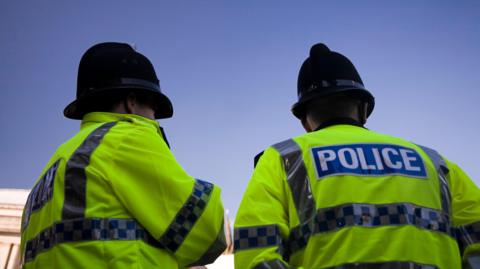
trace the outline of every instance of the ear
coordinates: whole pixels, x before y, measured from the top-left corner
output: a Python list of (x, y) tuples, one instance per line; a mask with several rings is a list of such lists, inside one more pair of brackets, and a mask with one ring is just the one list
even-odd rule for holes
[(135, 94), (131, 93), (129, 93), (124, 100), (125, 109), (127, 113), (131, 114), (135, 114), (136, 107), (137, 105), (136, 98)]
[(312, 132), (312, 129), (310, 125), (307, 120), (307, 117), (303, 117), (301, 120), (302, 125), (305, 130), (305, 131), (310, 132)]
[(365, 124), (367, 122), (368, 112), (368, 108), (369, 104), (366, 102), (365, 102), (361, 104), (363, 107), (363, 112), (361, 116), (360, 114), (362, 124)]

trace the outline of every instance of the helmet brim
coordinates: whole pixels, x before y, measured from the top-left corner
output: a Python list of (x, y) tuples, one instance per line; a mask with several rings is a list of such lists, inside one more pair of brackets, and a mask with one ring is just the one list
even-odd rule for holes
[(370, 116), (373, 111), (375, 104), (374, 98), (372, 94), (368, 90), (356, 88), (348, 87), (343, 88), (333, 88), (319, 92), (312, 92), (304, 96), (296, 103), (292, 106), (291, 110), (295, 117), (301, 119), (305, 117), (306, 111), (306, 105), (311, 101), (317, 99), (336, 95), (340, 93), (351, 95), (353, 97), (358, 96), (356, 97), (363, 100), (368, 103), (367, 117)]
[(117, 94), (120, 92), (126, 92), (131, 91), (136, 92), (143, 91), (149, 93), (153, 93), (154, 101), (156, 104), (155, 114), (154, 115), (156, 119), (160, 119), (171, 118), (173, 115), (173, 106), (170, 100), (167, 96), (160, 92), (146, 87), (142, 88), (136, 87), (138, 88), (133, 89), (130, 87), (118, 87), (112, 88), (99, 89), (85, 97), (75, 100), (66, 106), (63, 113), (65, 117), (70, 119), (81, 120), (85, 114), (89, 112), (86, 108), (90, 101), (96, 97), (103, 95)]

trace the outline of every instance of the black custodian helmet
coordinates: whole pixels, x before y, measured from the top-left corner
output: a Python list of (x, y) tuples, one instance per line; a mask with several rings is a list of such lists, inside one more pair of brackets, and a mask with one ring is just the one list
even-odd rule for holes
[(155, 118), (159, 119), (172, 117), (173, 113), (173, 108), (171, 102), (168, 97), (161, 92), (159, 82), (152, 64), (145, 56), (135, 51), (130, 45), (123, 43), (108, 42), (97, 44), (88, 49), (81, 58), (78, 71), (76, 100), (69, 104), (64, 110), (65, 117), (72, 119), (82, 119), (85, 114), (89, 112), (88, 107), (89, 103), (103, 97), (128, 92), (140, 92), (151, 93), (154, 99), (156, 105), (155, 114)]
[(359, 74), (350, 60), (341, 54), (330, 50), (326, 45), (319, 43), (310, 48), (310, 55), (303, 63), (299, 72), (297, 88), (298, 98), (298, 102), (293, 105), (292, 111), (295, 116), (300, 119), (304, 117), (306, 108), (305, 106), (309, 101), (320, 98), (335, 95), (341, 93), (354, 96), (368, 103), (367, 116), (372, 113), (374, 106), (374, 97), (364, 86)]

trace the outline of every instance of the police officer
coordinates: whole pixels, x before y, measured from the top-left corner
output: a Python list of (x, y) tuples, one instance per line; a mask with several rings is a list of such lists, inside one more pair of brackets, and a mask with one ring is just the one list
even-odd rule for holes
[(209, 182), (193, 178), (185, 172), (175, 159), (160, 126), (155, 120), (173, 116), (172, 102), (160, 91), (159, 83), (151, 62), (126, 43), (100, 43), (87, 50), (80, 61), (78, 75), (77, 99), (65, 108), (64, 115), (68, 118), (82, 120), (80, 131), (57, 149), (34, 186), (28, 198), (22, 220), (22, 248), (24, 268), (177, 268), (211, 263), (226, 248), (223, 224), (224, 215), (220, 197), (220, 189)]
[(238, 211), (235, 224), (235, 268), (313, 268), (428, 269), (432, 268), (453, 269), (464, 267), (480, 268), (480, 190), (459, 167), (431, 149), (397, 138), (377, 133), (363, 127), (374, 106), (374, 97), (365, 87), (353, 64), (343, 55), (332, 51), (323, 44), (316, 44), (310, 49), (310, 54), (301, 67), (298, 80), (298, 102), (293, 105), (292, 112), (302, 123), (308, 133), (270, 146), (259, 159)]

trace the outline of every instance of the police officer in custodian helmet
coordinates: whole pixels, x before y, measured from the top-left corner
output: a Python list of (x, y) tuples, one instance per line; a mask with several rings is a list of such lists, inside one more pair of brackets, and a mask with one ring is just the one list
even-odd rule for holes
[(77, 99), (65, 108), (64, 115), (68, 118), (81, 120), (81, 130), (57, 149), (36, 182), (28, 198), (22, 220), (22, 247), (23, 268), (181, 268), (212, 263), (226, 248), (223, 224), (224, 215), (220, 197), (220, 189), (209, 182), (193, 178), (178, 164), (169, 148), (168, 143), (156, 119), (173, 117), (173, 109), (170, 101), (162, 92), (151, 61), (127, 44), (119, 43), (100, 43), (88, 49), (81, 59), (78, 74)]
[(275, 144), (264, 151), (257, 164), (240, 206), (235, 223), (235, 268), (277, 268), (337, 268), (402, 269), (407, 268), (434, 269), (480, 268), (480, 190), (458, 166), (432, 149), (366, 129), (364, 125), (374, 108), (374, 97), (365, 87), (354, 65), (343, 55), (333, 51), (323, 44), (316, 44), (311, 48), (309, 56), (301, 66), (298, 79), (298, 102), (293, 105), (292, 112), (300, 120), (307, 133)]

